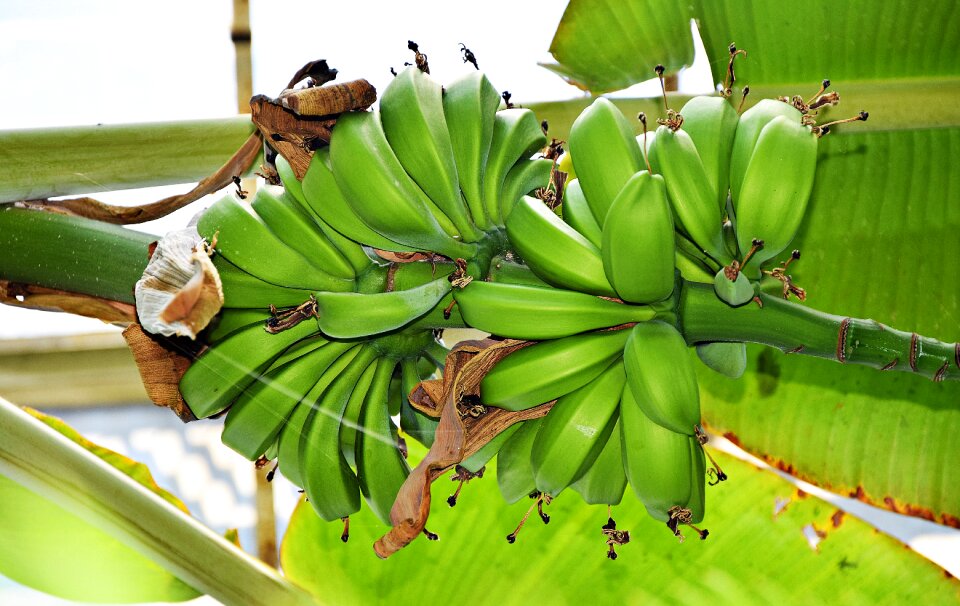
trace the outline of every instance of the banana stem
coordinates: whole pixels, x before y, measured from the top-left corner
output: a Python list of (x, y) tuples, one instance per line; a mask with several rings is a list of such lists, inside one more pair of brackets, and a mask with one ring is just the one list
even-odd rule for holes
[(304, 606), (316, 604), (309, 595), (285, 580), (264, 564), (246, 554), (104, 461), (0, 397), (0, 474), (53, 501), (156, 562), (189, 585), (227, 604), (246, 604)]
[(763, 307), (753, 302), (737, 308), (731, 307), (718, 298), (709, 284), (684, 282), (678, 313), (679, 326), (688, 344), (719, 341), (754, 342), (778, 348), (787, 353), (795, 353), (835, 360), (845, 364), (859, 364), (882, 370), (892, 370), (916, 373), (935, 381), (960, 380), (960, 343), (949, 344), (913, 333), (892, 329), (871, 319), (859, 319), (824, 313), (783, 299), (763, 294), (758, 295)]
[(248, 116), (238, 116), (234, 118), (158, 123), (13, 130), (0, 132), (0, 146), (4, 161), (4, 177), (0, 183), (0, 202), (48, 198), (49, 197), (199, 181), (218, 170), (243, 144), (254, 128)]
[(0, 279), (4, 280), (41, 286), (129, 303), (134, 301), (134, 285), (140, 278), (149, 260), (148, 247), (157, 237), (110, 224), (56, 213), (28, 210), (0, 205)]

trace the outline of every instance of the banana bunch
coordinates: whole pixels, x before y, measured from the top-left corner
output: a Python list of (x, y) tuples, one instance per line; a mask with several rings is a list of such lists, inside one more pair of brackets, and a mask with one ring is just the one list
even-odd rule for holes
[[(228, 195), (200, 216), (197, 230), (212, 245), (224, 292), (224, 310), (202, 336), (207, 347), (182, 378), (180, 391), (197, 418), (225, 414), (223, 442), (251, 460), (276, 459), (283, 474), (303, 488), (316, 512), (328, 521), (357, 512), (363, 498), (384, 522), (409, 469), (401, 445), (405, 435), (431, 445), (438, 421), (413, 408), (407, 397), (419, 382), (442, 370), (445, 353), (434, 332), (445, 327), (468, 326), (502, 337), (533, 341), (498, 362), (480, 382), (481, 403), (516, 412), (554, 401), (547, 416), (510, 427), (461, 464), (474, 474), (496, 456), (500, 490), (508, 502), (534, 493), (540, 506), (570, 487), (588, 503), (617, 505), (629, 483), (650, 514), (679, 535), (678, 526), (698, 524), (704, 514), (705, 460), (698, 387), (690, 349), (677, 325), (676, 308), (684, 278), (713, 282), (718, 296), (733, 306), (751, 301), (757, 285), (741, 269), (752, 259), (751, 271), (783, 251), (794, 235), (812, 186), (818, 128), (796, 103), (761, 102), (740, 117), (725, 98), (696, 97), (638, 140), (630, 123), (609, 100), (598, 98), (572, 124), (568, 153), (559, 162), (572, 176), (560, 192), (554, 159), (534, 157), (546, 145), (545, 129), (528, 109), (500, 109), (500, 95), (485, 76), (475, 71), (444, 87), (414, 66), (394, 77), (376, 109), (340, 115), (328, 146), (316, 150), (302, 181), (280, 156), (276, 168), (284, 188), (262, 187), (249, 202)], [(746, 358), (741, 343), (696, 343), (699, 360), (729, 377), (742, 375)]]

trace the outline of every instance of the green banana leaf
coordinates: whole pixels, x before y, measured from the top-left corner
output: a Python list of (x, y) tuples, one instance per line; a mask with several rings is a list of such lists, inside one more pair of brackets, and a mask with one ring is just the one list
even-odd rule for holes
[(692, 530), (685, 530), (686, 541), (681, 544), (664, 525), (650, 518), (628, 488), (622, 504), (612, 509), (618, 529), (630, 531), (630, 543), (617, 548), (617, 561), (608, 560), (601, 527), (607, 520), (606, 506), (585, 506), (576, 494), (563, 494), (545, 509), (552, 520), (544, 527), (534, 511), (513, 545), (505, 540), (532, 502), (528, 499), (506, 506), (500, 495), (493, 470), (463, 487), (457, 507), (449, 509), (444, 501), (457, 485), (443, 479), (434, 485), (432, 514), (427, 527), (440, 536), (436, 543), (421, 537), (386, 561), (378, 561), (371, 544), (386, 530), (367, 508), (350, 518), (350, 541), (340, 542), (341, 525), (324, 523), (303, 501), (295, 512), (281, 547), (281, 561), (288, 578), (332, 604), (385, 603), (441, 604), (446, 603), (497, 604), (549, 603), (700, 604), (836, 604), (951, 603), (960, 598), (960, 583), (929, 562), (900, 547), (899, 543), (814, 497), (804, 496), (783, 480), (723, 454), (717, 460), (732, 480), (707, 489), (707, 539), (701, 542)]
[(789, 8), (776, 1), (699, 0), (681, 4), (670, 0), (570, 0), (549, 49), (557, 63), (543, 65), (579, 87), (597, 93), (619, 90), (654, 77), (653, 66), (659, 63), (671, 71), (692, 63), (693, 51), (689, 28), (690, 18), (697, 20), (716, 84), (724, 81), (730, 43), (748, 51), (747, 57), (738, 59), (735, 70), (738, 81), (749, 85), (809, 82), (813, 89), (826, 76), (836, 84), (862, 80), (891, 80), (952, 77), (960, 74), (957, 51), (960, 46), (960, 14), (951, 0), (927, 0), (917, 3), (882, 4), (861, 0), (840, 3), (816, 0)]
[[(81, 601), (124, 603), (161, 601), (180, 602), (201, 595), (152, 560), (57, 504), (0, 475), (0, 573), (21, 584), (66, 599)], [(86, 440), (59, 419), (28, 410), (32, 415), (129, 476), (176, 507), (188, 513), (182, 502), (156, 484), (146, 466)]]
[(549, 50), (557, 62), (540, 64), (579, 88), (597, 93), (623, 89), (635, 83), (655, 77), (654, 66), (661, 63), (670, 74), (692, 63), (694, 55), (690, 23), (692, 15), (689, 6), (683, 3), (660, 2), (656, 10), (650, 11), (641, 3), (618, 0), (582, 1), (573, 0), (567, 6)]
[[(739, 84), (751, 84), (749, 103), (766, 95), (813, 95), (824, 76), (841, 92), (842, 104), (829, 110), (830, 119), (855, 115), (861, 108), (870, 111), (870, 122), (841, 126), (821, 141), (817, 180), (804, 225), (794, 244), (804, 255), (789, 271), (800, 286), (808, 289), (807, 305), (833, 313), (863, 317), (951, 342), (960, 340), (960, 239), (956, 236), (960, 221), (960, 112), (956, 100), (960, 50), (960, 13), (951, 1), (929, 1), (914, 5), (815, 1), (791, 11), (775, 0), (740, 3), (728, 0), (694, 2), (691, 15), (698, 20), (716, 83), (724, 79), (730, 42), (750, 53), (735, 66)], [(883, 507), (960, 527), (960, 474), (951, 456), (960, 424), (960, 387), (953, 382), (937, 384), (902, 373), (884, 373), (751, 347), (748, 373), (739, 382), (701, 371), (704, 415), (710, 426), (778, 466), (815, 483)], [(673, 3), (651, 0), (585, 2), (572, 0), (552, 45), (576, 57), (581, 81), (588, 72), (597, 91), (623, 86), (622, 74), (633, 64), (633, 82), (649, 79), (648, 65), (678, 54), (687, 41), (678, 39), (617, 65), (598, 47), (634, 48), (635, 40), (622, 34), (668, 14), (680, 19)], [(627, 112), (650, 103), (632, 100), (621, 105)], [(552, 128), (564, 119), (546, 114)], [(567, 66), (566, 55), (554, 55)]]

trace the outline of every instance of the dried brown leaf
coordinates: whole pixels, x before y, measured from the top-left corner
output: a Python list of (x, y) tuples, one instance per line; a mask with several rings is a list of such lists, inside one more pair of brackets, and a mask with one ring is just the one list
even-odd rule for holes
[(375, 543), (374, 549), (379, 557), (386, 558), (406, 546), (422, 533), (428, 519), (431, 500), (430, 487), (433, 481), (474, 453), (498, 434), (515, 423), (544, 416), (553, 407), (553, 401), (527, 410), (513, 412), (489, 406), (479, 418), (461, 414), (458, 405), (465, 396), (479, 396), (480, 381), (502, 358), (532, 343), (528, 341), (484, 339), (480, 341), (466, 341), (461, 343), (447, 355), (443, 379), (423, 382), (412, 392), (411, 401), (418, 409), (441, 418), (433, 444), (426, 456), (410, 474), (398, 493), (390, 515), (393, 528)]
[(126, 206), (110, 205), (88, 197), (82, 197), (63, 200), (31, 200), (18, 203), (17, 206), (78, 216), (114, 224), (136, 224), (161, 218), (209, 194), (216, 192), (232, 183), (234, 177), (245, 174), (254, 162), (262, 147), (262, 140), (259, 132), (253, 132), (238, 151), (216, 172), (198, 183), (196, 187), (186, 193), (168, 197), (152, 203), (138, 206)]
[(179, 393), (179, 381), (191, 364), (192, 359), (162, 344), (160, 339), (153, 337), (144, 331), (138, 323), (132, 323), (122, 333), (132, 353), (148, 396), (158, 406), (169, 408), (184, 422), (197, 420)]

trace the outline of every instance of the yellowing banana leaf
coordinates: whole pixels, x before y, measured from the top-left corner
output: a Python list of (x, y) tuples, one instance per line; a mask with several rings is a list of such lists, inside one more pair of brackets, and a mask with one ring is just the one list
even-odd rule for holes
[[(155, 601), (183, 601), (197, 597), (200, 593), (177, 578), (158, 564), (62, 507), (3, 476), (0, 476), (0, 573), (21, 584), (66, 599), (89, 602), (127, 603)], [(34, 411), (28, 411), (34, 416), (128, 475), (186, 513), (186, 507), (175, 497), (157, 486), (146, 466), (86, 440), (60, 420)]]
[(663, 524), (651, 519), (629, 489), (622, 504), (612, 509), (617, 528), (630, 531), (631, 542), (617, 549), (618, 560), (610, 561), (601, 528), (607, 521), (607, 507), (584, 505), (576, 494), (563, 494), (545, 509), (552, 520), (544, 527), (534, 511), (513, 545), (505, 540), (533, 501), (524, 500), (508, 507), (500, 497), (493, 471), (465, 486), (454, 509), (444, 503), (457, 484), (441, 480), (434, 484), (432, 515), (426, 528), (440, 536), (437, 542), (421, 537), (386, 561), (377, 560), (371, 546), (385, 529), (367, 509), (350, 518), (350, 542), (340, 542), (341, 525), (322, 522), (305, 502), (296, 509), (281, 549), (281, 560), (288, 577), (327, 602), (339, 604), (396, 603), (440, 604), (445, 603), (496, 604), (565, 603), (684, 604), (781, 604), (840, 603), (847, 604), (950, 603), (960, 599), (960, 583), (889, 538), (813, 497), (804, 497), (785, 481), (722, 454), (718, 460), (732, 480), (708, 489), (706, 526), (711, 534), (702, 542), (692, 530), (685, 530), (688, 539), (681, 545)]

